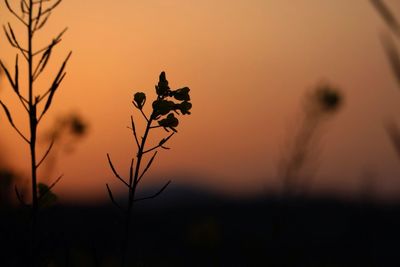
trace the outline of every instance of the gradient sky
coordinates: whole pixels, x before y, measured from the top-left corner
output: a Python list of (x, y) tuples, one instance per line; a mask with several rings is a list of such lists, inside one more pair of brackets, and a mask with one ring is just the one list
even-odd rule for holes
[[(379, 35), (389, 31), (367, 0), (341, 1), (299, 0), (205, 0), (201, 1), (187, 0), (121, 0), (117, 1), (93, 0), (69, 0), (63, 2), (53, 14), (47, 27), (38, 37), (37, 45), (54, 36), (65, 27), (70, 28), (54, 54), (50, 68), (55, 69), (70, 49), (74, 53), (67, 69), (68, 75), (57, 94), (49, 116), (41, 126), (43, 132), (49, 129), (57, 116), (72, 111), (78, 111), (90, 124), (89, 133), (75, 148), (74, 153), (59, 153), (56, 166), (52, 167), (51, 178), (63, 173), (64, 177), (55, 190), (64, 199), (100, 199), (106, 197), (105, 183), (116, 184), (106, 160), (106, 152), (111, 154), (118, 169), (127, 175), (130, 159), (135, 153), (135, 145), (128, 128), (129, 116), (136, 113), (130, 102), (135, 91), (145, 91), (151, 99), (160, 71), (166, 71), (171, 88), (190, 86), (193, 106), (192, 115), (182, 118), (178, 133), (170, 143), (171, 151), (161, 151), (147, 179), (147, 184), (160, 183), (171, 178), (174, 182), (205, 187), (227, 193), (247, 193), (273, 190), (278, 187), (277, 164), (285, 152), (285, 143), (293, 132), (301, 111), (301, 101), (305, 93), (321, 82), (328, 82), (340, 88), (345, 96), (345, 105), (338, 115), (326, 126), (316, 177), (306, 185), (312, 191), (359, 195), (367, 183), (371, 185), (378, 198), (392, 198), (400, 194), (400, 164), (383, 128), (384, 121), (392, 119), (400, 123), (400, 94), (383, 51)], [(29, 176), (27, 160), (28, 147), (22, 143), (7, 123), (0, 123), (4, 164), (11, 166), (22, 175)], [(23, 125), (28, 122), (3, 80), (0, 97), (12, 107), (18, 124)], [(13, 53), (3, 34), (0, 40), (0, 56), (12, 67)], [(3, 2), (0, 6), (1, 24), (9, 21), (18, 24), (6, 11)], [(400, 4), (394, 1), (387, 1), (394, 10), (400, 10)], [(42, 173), (42, 181), (49, 181), (49, 173)], [(42, 79), (40, 85), (48, 84), (48, 80)]]

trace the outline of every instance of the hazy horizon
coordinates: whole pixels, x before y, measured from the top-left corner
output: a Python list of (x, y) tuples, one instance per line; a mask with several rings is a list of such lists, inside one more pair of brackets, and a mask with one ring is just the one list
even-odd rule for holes
[[(70, 0), (62, 3), (39, 38), (50, 40), (65, 27), (69, 28), (60, 45), (55, 49), (49, 66), (55, 71), (69, 51), (74, 51), (67, 68), (67, 76), (55, 98), (51, 113), (40, 128), (44, 134), (57, 117), (72, 111), (79, 113), (89, 123), (88, 134), (74, 146), (73, 153), (60, 152), (55, 165), (39, 174), (41, 181), (50, 182), (60, 174), (65, 175), (54, 191), (66, 199), (93, 199), (106, 198), (105, 182), (117, 186), (107, 162), (106, 153), (110, 153), (116, 166), (122, 174), (127, 174), (131, 157), (136, 153), (134, 140), (128, 127), (132, 113), (140, 126), (141, 121), (131, 104), (133, 93), (143, 90), (152, 99), (159, 73), (164, 70), (172, 88), (190, 86), (193, 106), (192, 115), (182, 118), (178, 131), (169, 144), (172, 150), (160, 152), (146, 180), (146, 185), (159, 184), (170, 179), (178, 184), (191, 184), (227, 193), (244, 193), (276, 190), (280, 183), (277, 170), (278, 162), (285, 153), (285, 144), (299, 123), (304, 95), (317, 85), (326, 82), (340, 89), (345, 98), (343, 107), (325, 126), (314, 180), (307, 181), (308, 192), (336, 191), (340, 194), (360, 195), (367, 186), (374, 196), (387, 199), (398, 198), (400, 191), (400, 162), (383, 126), (390, 120), (400, 123), (400, 93), (384, 52), (380, 38), (382, 33), (390, 32), (369, 1), (272, 0), (167, 1), (120, 1), (112, 4), (108, 1)], [(22, 176), (29, 177), (29, 166), (26, 162), (28, 148), (6, 122), (3, 111), (0, 116), (2, 165), (11, 168)], [(11, 107), (16, 123), (26, 130), (27, 118), (13, 94), (4, 77), (1, 81), (0, 98)], [(0, 57), (11, 67), (15, 56), (2, 32), (0, 39)], [(1, 25), (11, 21), (13, 25), (17, 24), (0, 3)], [(396, 11), (400, 6), (396, 1), (386, 1)], [(43, 79), (38, 84), (45, 85), (49, 82)]]

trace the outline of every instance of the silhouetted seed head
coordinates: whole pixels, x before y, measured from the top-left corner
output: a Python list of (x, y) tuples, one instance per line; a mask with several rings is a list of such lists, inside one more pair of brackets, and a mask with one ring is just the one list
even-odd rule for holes
[(185, 101), (190, 101), (190, 98), (189, 93), (190, 89), (187, 87), (183, 87), (185, 88), (178, 89), (174, 91), (171, 92), (171, 96), (173, 96), (176, 100)]
[(172, 111), (174, 110), (175, 104), (173, 101), (159, 99), (155, 101), (154, 100), (152, 107), (153, 105), (153, 113), (155, 117), (166, 115)]
[[(190, 111), (193, 105), (189, 102), (190, 100), (190, 90), (187, 86), (176, 90), (171, 90), (169, 86), (167, 81), (165, 72), (161, 72), (159, 76), (159, 83), (155, 86), (156, 90), (157, 96), (156, 100), (152, 102), (152, 110), (151, 119), (158, 121), (159, 125), (166, 130), (170, 129), (176, 132), (175, 126), (176, 128), (179, 124), (179, 120), (175, 117), (175, 114), (180, 115), (186, 115), (191, 114)], [(139, 92), (134, 95), (134, 99), (133, 103), (138, 110), (142, 110), (146, 100), (146, 96), (143, 92)]]
[(156, 87), (156, 92), (158, 96), (163, 97), (168, 96), (170, 89), (168, 85), (168, 82), (166, 78), (165, 72), (161, 72), (160, 76), (159, 77), (159, 81), (157, 86)]
[(87, 125), (79, 116), (75, 115), (71, 117), (71, 130), (74, 135), (78, 136), (82, 136), (86, 133), (87, 129)]
[(191, 103), (187, 101), (183, 101), (183, 102), (179, 104), (175, 104), (175, 109), (181, 110), (179, 111), (183, 114), (181, 115), (186, 115), (186, 114), (190, 115), (191, 114), (189, 110), (191, 109), (192, 105)]
[(176, 132), (175, 126), (176, 127), (177, 127), (179, 123), (179, 121), (175, 116), (173, 113), (171, 113), (167, 115), (167, 117), (158, 121), (159, 125), (165, 128), (168, 128)]
[(141, 92), (137, 92), (136, 94), (135, 92), (134, 98), (134, 102), (133, 102), (136, 107), (141, 110), (142, 109), (144, 105), (146, 100), (146, 96), (145, 93)]
[(333, 112), (339, 109), (342, 103), (342, 96), (340, 92), (335, 88), (332, 87), (328, 85), (324, 85), (316, 88), (315, 92), (311, 95), (311, 102), (310, 104), (319, 111), (329, 113)]

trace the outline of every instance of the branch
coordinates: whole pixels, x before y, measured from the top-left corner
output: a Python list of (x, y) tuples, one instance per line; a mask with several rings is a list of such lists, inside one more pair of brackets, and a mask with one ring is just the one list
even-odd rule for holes
[(155, 146), (152, 148), (145, 151), (143, 151), (143, 154), (150, 152), (160, 147), (166, 149), (170, 149), (164, 146), (164, 144), (176, 133), (174, 132), (172, 133), (168, 136), (168, 137), (161, 140), (157, 146)]
[(142, 173), (139, 177), (137, 183), (139, 183), (139, 182), (150, 167), (157, 153), (157, 152), (156, 150), (146, 166)]
[(115, 206), (121, 210), (122, 210), (121, 206), (116, 202), (114, 198), (111, 190), (108, 184), (106, 184), (107, 189), (110, 199)]
[(392, 39), (388, 36), (383, 36), (382, 41), (385, 51), (391, 66), (393, 72), (396, 78), (398, 85), (400, 85), (400, 57), (398, 52)]
[(9, 11), (19, 20), (26, 26), (28, 27), (28, 23), (27, 23), (13, 10), (8, 2), (8, 0), (5, 0), (6, 5)]
[(7, 25), (8, 27), (8, 31), (7, 29), (4, 25), (3, 28), (3, 29), (7, 38), (7, 39), (11, 46), (19, 50), (26, 60), (28, 60), (28, 50), (23, 48), (18, 41), (14, 32), (9, 22)]
[[(63, 0), (59, 0), (51, 6), (49, 7), (45, 10), (40, 12), (40, 14), (37, 14), (39, 15), (33, 18), (32, 19), (32, 20), (36, 20), (40, 19), (41, 16), (45, 15), (45, 14), (50, 12), (58, 6), (62, 1)], [(36, 1), (38, 2), (34, 2), (34, 4), (39, 4), (44, 1)]]
[(17, 128), (12, 119), (12, 117), (8, 109), (4, 103), (0, 100), (0, 104), (3, 108), (5, 112), (9, 122), (11, 125), (22, 138), (29, 144), (30, 144), (30, 141), (23, 135), (21, 131)]
[(53, 139), (50, 144), (47, 150), (42, 158), (39, 162), (38, 164), (37, 162), (36, 168), (40, 168), (39, 167), (43, 162), (49, 154), (54, 144), (54, 139)]
[(394, 122), (390, 121), (384, 125), (386, 131), (397, 153), (398, 157), (400, 157), (400, 131), (399, 129)]
[(29, 103), (19, 92), (19, 79), (18, 60), (18, 56), (16, 57), (15, 70), (15, 81), (13, 80), (9, 71), (5, 66), (3, 62), (0, 59), (0, 65), (2, 69), (3, 69), (10, 84), (14, 91), (17, 95), (19, 98), (25, 109), (25, 110), (29, 112), (28, 109), (27, 104)]
[(399, 37), (400, 37), (400, 27), (399, 23), (396, 18), (386, 4), (381, 0), (370, 0), (373, 5), (378, 12), (380, 14), (387, 24), (395, 34)]
[[(45, 114), (49, 108), (52, 102), (54, 95), (60, 84), (64, 78), (66, 74), (64, 71), (64, 70), (69, 59), (72, 53), (73, 52), (70, 52), (64, 61), (57, 75), (54, 80), (52, 85), (48, 91), (49, 93), (49, 97), (48, 95), (47, 101), (43, 110), (38, 120), (39, 122), (41, 119)], [(43, 98), (39, 98), (39, 102)]]
[(21, 0), (20, 3), (21, 13), (22, 11), (23, 15), (25, 14), (29, 14), (28, 10), (29, 8), (29, 7), (25, 0)]
[(143, 201), (143, 200), (152, 199), (156, 197), (162, 193), (167, 187), (171, 182), (171, 180), (169, 180), (158, 192), (151, 196), (147, 197), (139, 198), (134, 200), (134, 202)]
[(121, 177), (117, 172), (114, 167), (110, 158), (109, 154), (107, 152), (107, 156), (108, 162), (111, 168), (113, 173), (116, 177), (117, 178), (125, 185), (129, 188), (131, 188), (129, 184), (122, 178)]
[(39, 0), (37, 1), (33, 1), (33, 4), (39, 4), (41, 2), (50, 2), (53, 0)]
[(42, 56), (33, 73), (33, 80), (36, 80), (43, 71), (45, 68), (51, 56), (52, 48), (57, 44), (53, 41), (47, 48), (42, 55)]
[(28, 100), (23, 97), (19, 91), (19, 69), (18, 58), (18, 54), (16, 55), (15, 68), (15, 76), (14, 80), (15, 82), (15, 88), (13, 88), (19, 99), (25, 110), (29, 113), (29, 109), (28, 108), (29, 104)]
[(15, 68), (14, 85), (14, 91), (18, 94), (16, 95), (20, 95), (19, 90), (19, 73), (18, 58), (18, 54), (16, 55)]
[(135, 141), (137, 145), (137, 146), (139, 150), (140, 146), (136, 131), (134, 121), (132, 115), (131, 117), (131, 123), (132, 127), (131, 129), (133, 133), (135, 140)]
[(145, 114), (142, 109), (139, 109), (141, 113), (147, 122), (149, 122), (149, 120)]
[(44, 47), (40, 49), (33, 53), (32, 52), (32, 56), (35, 56), (43, 52), (44, 51), (46, 51), (50, 46), (54, 46), (59, 43), (61, 42), (61, 38), (63, 35), (68, 29), (69, 28), (65, 28), (56, 38), (54, 38), (51, 44)]
[(39, 30), (45, 25), (49, 18), (51, 14), (51, 12), (49, 12), (40, 24), (35, 26), (35, 31)]
[(32, 29), (33, 34), (35, 32), (39, 21), (42, 15), (43, 0), (38, 0), (40, 1), (36, 3), (40, 5), (39, 6), (37, 14), (38, 14), (36, 18), (32, 18), (32, 22), (34, 22), (33, 31)]
[(132, 187), (133, 177), (133, 167), (134, 159), (132, 158), (130, 166), (129, 181), (129, 188), (131, 189), (136, 187), (137, 182), (133, 182), (135, 183), (134, 187)]

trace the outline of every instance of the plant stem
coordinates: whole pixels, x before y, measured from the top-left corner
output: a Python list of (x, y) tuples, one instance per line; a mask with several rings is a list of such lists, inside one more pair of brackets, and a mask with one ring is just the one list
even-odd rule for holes
[(32, 30), (33, 23), (32, 19), (33, 15), (33, 0), (29, 0), (29, 10), (28, 33), (28, 71), (29, 111), (30, 140), (31, 169), (32, 181), (31, 179), (32, 185), (32, 241), (34, 257), (35, 257), (37, 223), (38, 204), (37, 187), (37, 179), (36, 156), (36, 142), (37, 128), (36, 105), (33, 98), (33, 43), (32, 45), (33, 37), (33, 28)]
[(122, 248), (122, 267), (126, 266), (126, 259), (129, 239), (131, 222), (132, 220), (132, 211), (135, 198), (136, 189), (138, 181), (140, 168), (146, 141), (150, 130), (153, 119), (153, 115), (151, 115), (147, 122), (146, 128), (140, 145), (138, 150), (134, 176), (131, 175), (129, 181), (129, 193), (128, 208), (126, 212), (125, 239), (124, 237)]

